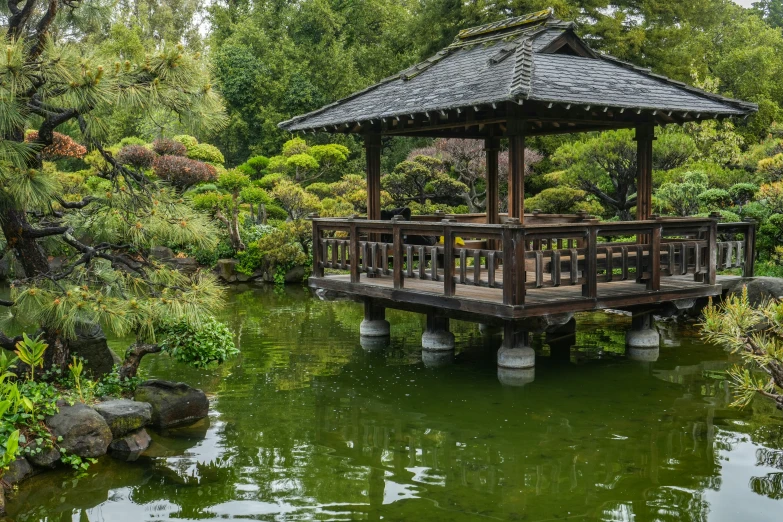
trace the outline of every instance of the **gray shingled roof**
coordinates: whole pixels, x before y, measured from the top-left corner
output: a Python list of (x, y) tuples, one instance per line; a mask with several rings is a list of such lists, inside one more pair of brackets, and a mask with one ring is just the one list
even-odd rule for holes
[[(461, 31), (452, 44), (429, 59), (362, 91), (315, 111), (281, 123), (280, 127), (292, 131), (314, 129), (390, 117), (521, 100), (580, 105), (604, 106), (627, 109), (688, 112), (694, 114), (744, 116), (756, 110), (756, 105), (705, 92), (593, 51), (573, 34), (574, 25), (556, 20), (548, 10)], [(566, 33), (581, 44), (588, 55), (554, 54), (546, 48)]]

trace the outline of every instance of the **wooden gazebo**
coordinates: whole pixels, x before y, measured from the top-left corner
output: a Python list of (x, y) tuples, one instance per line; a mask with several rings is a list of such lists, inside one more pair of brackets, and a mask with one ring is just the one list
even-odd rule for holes
[[(456, 316), (483, 322), (518, 320), (525, 317), (609, 307), (631, 307), (717, 294), (716, 269), (736, 266), (752, 274), (752, 225), (742, 224), (723, 225), (724, 241), (720, 240), (716, 219), (651, 219), (653, 127), (733, 117), (746, 117), (758, 108), (754, 104), (709, 93), (594, 51), (575, 34), (575, 24), (556, 19), (551, 9), (460, 31), (453, 43), (430, 58), (349, 97), (279, 124), (288, 131), (361, 134), (366, 146), (368, 194), (367, 219), (314, 219), (315, 259), (311, 286), (342, 291), (376, 303), (368, 306), (368, 320), (379, 315), (371, 310), (389, 306), (423, 311), (436, 316)], [(524, 213), (524, 160), (526, 136), (635, 128), (638, 151), (637, 221), (604, 223), (583, 215), (548, 215)], [(480, 216), (415, 216), (413, 221), (380, 221), (381, 136), (459, 137), (484, 140), (487, 158), (487, 213)], [(498, 151), (501, 137), (509, 140), (508, 216), (498, 213)], [(437, 246), (417, 246), (407, 239), (415, 235), (444, 236), (446, 241)], [(634, 242), (617, 243), (608, 240), (620, 236), (637, 236)], [(465, 247), (453, 244), (456, 236), (466, 240)]]

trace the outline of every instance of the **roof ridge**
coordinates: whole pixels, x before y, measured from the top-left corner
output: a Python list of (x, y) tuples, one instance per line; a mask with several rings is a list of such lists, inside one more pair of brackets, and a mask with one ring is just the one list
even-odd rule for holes
[(516, 98), (521, 97), (527, 99), (530, 93), (533, 68), (532, 51), (532, 46), (533, 38), (529, 37), (525, 37), (519, 41), (516, 47), (514, 68), (510, 90), (510, 94), (512, 98)]
[(526, 14), (480, 25), (460, 30), (455, 39), (455, 43), (461, 41), (478, 36), (507, 30), (515, 27), (527, 25), (536, 22), (545, 22), (550, 20), (554, 20), (554, 9), (550, 6), (549, 8), (531, 13)]

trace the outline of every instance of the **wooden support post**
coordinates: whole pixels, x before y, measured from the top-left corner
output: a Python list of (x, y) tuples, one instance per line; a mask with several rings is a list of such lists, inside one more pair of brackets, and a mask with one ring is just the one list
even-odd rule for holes
[(586, 240), (587, 245), (586, 252), (584, 282), (582, 288), (582, 296), (591, 299), (597, 299), (597, 227), (591, 224), (588, 229)]
[(452, 233), (450, 223), (454, 220), (442, 219), (443, 227), (444, 249), (444, 263), (443, 267), (444, 273), (444, 295), (447, 297), (452, 297), (455, 293), (454, 270), (454, 254), (453, 250), (454, 240)]
[(395, 289), (403, 288), (404, 284), (403, 273), (403, 234), (401, 228), (401, 224), (404, 220), (404, 216), (399, 215), (392, 217), (393, 227), (393, 284)]
[(484, 150), (486, 155), (487, 180), (486, 185), (486, 220), (487, 224), (495, 224), (499, 223), (499, 202), (498, 155), (500, 142), (498, 138), (486, 138)]
[(350, 274), (351, 283), (360, 283), (359, 260), (359, 251), (358, 232), (358, 228), (353, 216), (349, 219), (351, 220), (349, 232), (349, 252)]
[(747, 231), (745, 235), (745, 246), (743, 270), (743, 277), (754, 277), (755, 249), (756, 224), (755, 220), (748, 218), (744, 219), (748, 224)]
[(367, 174), (367, 217), (371, 220), (379, 220), (381, 207), (380, 202), (381, 182), (380, 184), (381, 154), (381, 135), (378, 133), (364, 134), (364, 142), (366, 154)]
[(322, 262), (321, 233), (317, 220), (318, 214), (312, 214), (309, 216), (312, 220), (313, 234), (313, 242), (312, 246), (313, 258), (313, 277), (323, 277), (324, 273), (324, 270)]
[(524, 120), (518, 115), (513, 114), (519, 111), (514, 109), (514, 104), (509, 107), (510, 112), (507, 124), (507, 134), (509, 138), (509, 161), (508, 184), (508, 216), (511, 218), (519, 218), (521, 224), (524, 224), (524, 189), (525, 167), (524, 157), (525, 151)]
[[(650, 242), (650, 261), (649, 265), (651, 274), (648, 283), (648, 289), (655, 291), (660, 291), (661, 275), (661, 248), (662, 224), (657, 224), (652, 230)], [(671, 258), (668, 262), (671, 263)]]
[(710, 226), (708, 234), (708, 248), (707, 274), (706, 283), (712, 285), (716, 284), (716, 276), (718, 260), (717, 251), (717, 219), (714, 219)]
[(652, 172), (653, 168), (652, 157), (653, 141), (655, 140), (654, 133), (654, 126), (652, 123), (637, 125), (635, 140), (637, 144), (637, 220), (648, 220), (652, 214)]

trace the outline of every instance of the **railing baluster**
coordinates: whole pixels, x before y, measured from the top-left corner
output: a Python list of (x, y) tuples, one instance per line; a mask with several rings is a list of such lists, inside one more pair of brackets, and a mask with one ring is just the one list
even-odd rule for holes
[(418, 250), (419, 264), (418, 272), (419, 272), (418, 276), (420, 280), (426, 279), (426, 250), (424, 246), (419, 246)]
[(452, 235), (451, 227), (446, 223), (443, 228), (444, 246), (444, 295), (447, 297), (452, 297), (455, 293), (455, 287), (453, 273), (455, 260), (453, 251), (454, 239)]
[(561, 282), (561, 255), (559, 249), (561, 245), (559, 242), (558, 246), (558, 250), (553, 250), (551, 258), (551, 277), (552, 283), (554, 287), (560, 286)]
[(670, 242), (667, 245), (667, 253), (668, 257), (667, 270), (667, 275), (670, 276), (674, 275), (675, 253), (674, 244)]
[(613, 247), (607, 246), (605, 249), (606, 276), (606, 281), (610, 283), (613, 279)]
[(460, 271), (459, 280), (460, 284), (466, 284), (467, 264), (467, 248), (460, 248)]
[[(399, 221), (395, 221), (393, 224), (393, 261), (393, 286), (398, 289), (404, 287), (403, 268), (403, 234)], [(388, 267), (388, 259), (385, 266)]]
[(435, 281), (439, 281), (438, 270), (438, 250), (439, 250), (437, 246), (433, 246), (431, 252), (431, 280)]
[(577, 249), (572, 248), (570, 251), (570, 284), (573, 285), (577, 284), (579, 279), (578, 270), (578, 253)]
[(716, 281), (717, 261), (717, 220), (713, 220), (709, 228), (708, 235), (708, 248), (707, 273), (706, 284), (714, 285)]
[(629, 275), (628, 252), (628, 247), (624, 245), (621, 249), (622, 261), (622, 274), (621, 279), (625, 281), (628, 279)]
[(543, 253), (540, 249), (534, 252), (535, 258), (535, 281), (537, 289), (543, 287)]
[(680, 274), (685, 276), (688, 272), (688, 248), (687, 243), (682, 242), (680, 248), (681, 253), (680, 257), (681, 265)]
[(644, 245), (640, 244), (635, 246), (636, 250), (636, 283), (642, 283), (644, 276)]
[(481, 282), (481, 251), (482, 250), (478, 249), (474, 251), (474, 259), (473, 282), (474, 285), (479, 286)]
[(487, 266), (488, 286), (492, 289), (495, 285), (495, 251), (489, 251), (486, 258)]
[(413, 278), (413, 245), (406, 245), (406, 277)]
[(338, 268), (338, 257), (339, 253), (337, 245), (337, 240), (331, 239), (329, 242), (331, 249), (331, 268)]
[(362, 258), (362, 268), (363, 272), (368, 273), (368, 269), (371, 265), (368, 263), (369, 253), (369, 246), (367, 241), (361, 242)]

